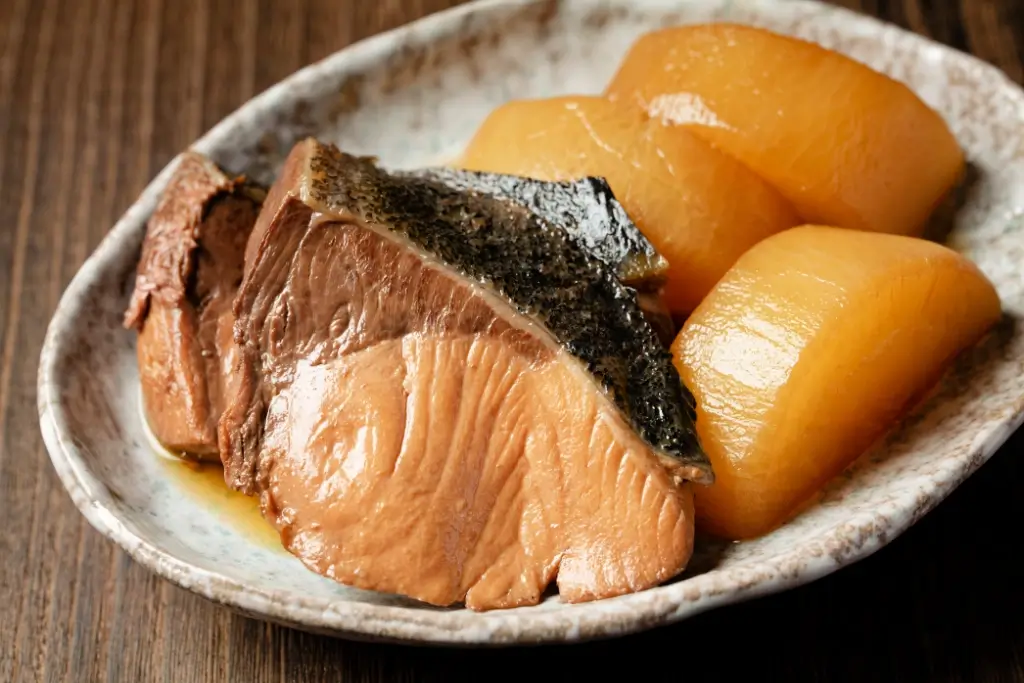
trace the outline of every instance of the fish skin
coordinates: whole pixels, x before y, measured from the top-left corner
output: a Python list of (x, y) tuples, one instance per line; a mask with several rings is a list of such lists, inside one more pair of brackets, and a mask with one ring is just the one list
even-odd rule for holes
[(312, 146), (300, 196), (315, 211), (382, 226), (436, 260), (458, 271), (463, 277), (501, 295), (519, 313), (540, 323), (597, 381), (637, 434), (659, 455), (677, 479), (710, 485), (715, 475), (696, 435), (694, 399), (681, 381), (669, 354), (639, 307), (636, 290), (622, 284), (614, 270), (581, 247), (568, 234), (529, 211), (492, 196), (456, 190), (439, 181), (391, 174), (365, 157), (353, 156), (309, 138), (297, 144)]
[(553, 182), (505, 174), (439, 167), (397, 172), (397, 176), (419, 178), (439, 182), (455, 190), (486, 194), (524, 207), (540, 218), (565, 230), (587, 250), (614, 270), (622, 282), (641, 291), (657, 291), (666, 280), (669, 264), (630, 219), (605, 180), (598, 177), (589, 177), (568, 181)]

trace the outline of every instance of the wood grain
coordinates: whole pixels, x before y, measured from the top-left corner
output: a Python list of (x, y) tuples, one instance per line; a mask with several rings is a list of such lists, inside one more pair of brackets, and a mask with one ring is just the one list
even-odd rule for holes
[[(63, 491), (48, 461), (38, 429), (35, 402), (36, 361), (49, 317), (71, 276), (117, 217), (173, 155), (248, 98), (310, 61), (317, 60), (354, 41), (456, 3), (449, 0), (3, 0), (0, 4), (0, 510), (0, 681), (356, 681), (477, 679), (501, 671), (523, 678), (598, 676), (623, 661), (646, 679), (836, 681), (1024, 681), (1024, 585), (1017, 522), (1024, 518), (1024, 434), (1014, 437), (990, 463), (917, 527), (871, 558), (826, 579), (789, 593), (709, 613), (680, 625), (608, 643), (500, 652), (436, 650), (345, 643), (245, 619), (159, 580), (89, 528)], [(1024, 0), (845, 0), (840, 4), (878, 16), (993, 62), (1019, 82), (1024, 80)]]

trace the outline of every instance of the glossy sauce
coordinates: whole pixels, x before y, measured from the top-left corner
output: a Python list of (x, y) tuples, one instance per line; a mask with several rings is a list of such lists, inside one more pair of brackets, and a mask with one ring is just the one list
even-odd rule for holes
[(150, 430), (143, 414), (142, 421), (153, 456), (164, 476), (194, 505), (202, 507), (212, 513), (223, 523), (233, 529), (247, 540), (263, 547), (285, 552), (278, 534), (271, 524), (263, 518), (260, 509), (259, 498), (244, 495), (228, 488), (224, 480), (223, 469), (219, 464), (189, 460), (170, 451), (158, 442)]

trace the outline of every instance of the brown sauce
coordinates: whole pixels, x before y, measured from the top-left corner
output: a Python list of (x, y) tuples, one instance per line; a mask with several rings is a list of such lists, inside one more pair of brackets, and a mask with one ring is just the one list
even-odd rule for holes
[(191, 506), (198, 506), (210, 512), (224, 524), (233, 529), (247, 540), (262, 547), (285, 552), (278, 534), (271, 524), (262, 517), (258, 497), (247, 496), (230, 489), (225, 483), (222, 467), (216, 463), (202, 463), (185, 459), (164, 448), (150, 432), (143, 415), (143, 423), (153, 456), (165, 478), (179, 491)]
[(248, 540), (263, 547), (284, 551), (279, 536), (270, 523), (262, 517), (258, 498), (243, 495), (228, 488), (225, 483), (221, 466), (210, 463), (197, 463), (173, 456), (159, 454), (155, 456), (167, 478), (193, 503), (211, 512), (227, 526), (232, 528)]

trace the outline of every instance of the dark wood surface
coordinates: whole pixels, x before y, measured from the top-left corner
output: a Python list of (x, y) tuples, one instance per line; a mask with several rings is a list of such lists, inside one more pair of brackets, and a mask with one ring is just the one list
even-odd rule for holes
[[(159, 580), (87, 526), (53, 473), (39, 433), (34, 393), (37, 358), (46, 325), (65, 285), (105, 231), (171, 157), (242, 102), (300, 67), (364, 37), (455, 3), (448, 0), (0, 0), (0, 681), (351, 681), (485, 679), (500, 671), (526, 678), (598, 676), (623, 663), (633, 676), (656, 680), (730, 680), (845, 681), (1024, 681), (1024, 540), (1019, 532), (1024, 513), (1024, 434), (1013, 438), (991, 462), (918, 526), (869, 559), (809, 586), (781, 595), (709, 613), (672, 627), (611, 642), (564, 647), (498, 651), (457, 651), (358, 644), (304, 634), (241, 617)], [(871, 13), (986, 59), (1020, 82), (1024, 77), (1024, 1), (1009, 0), (845, 0), (844, 5)]]

